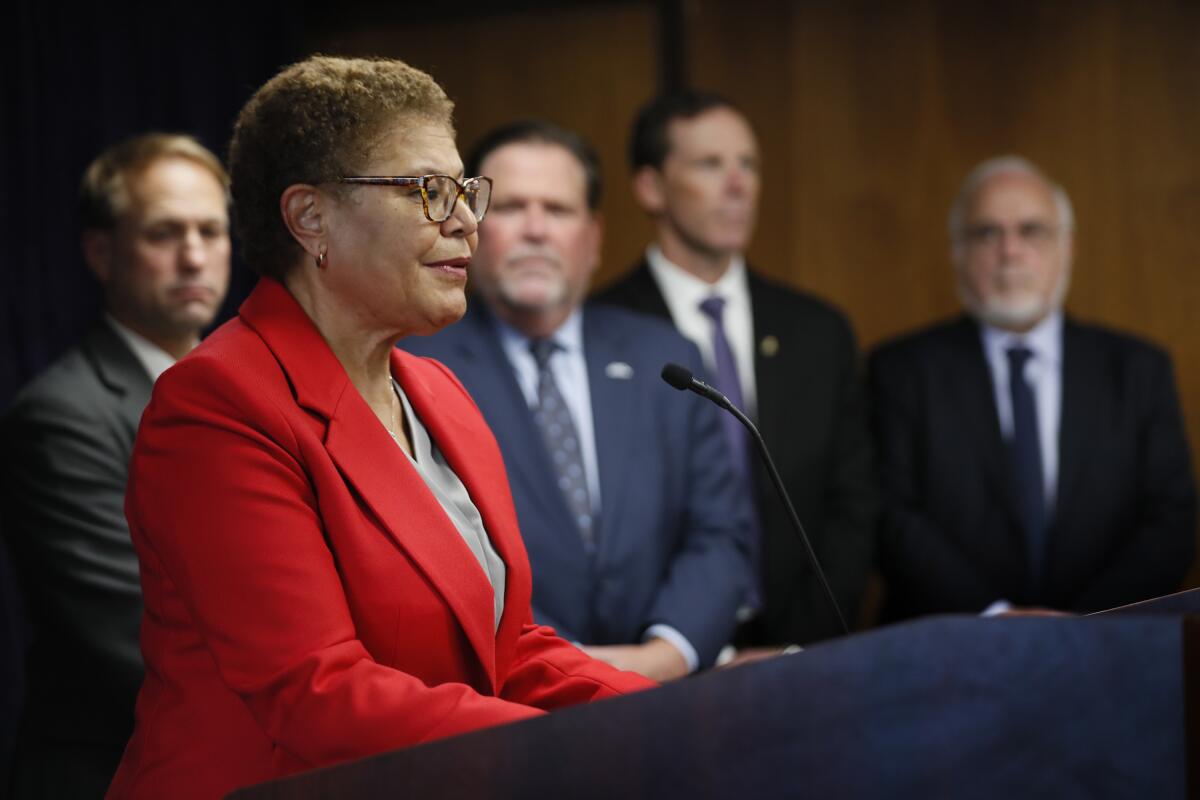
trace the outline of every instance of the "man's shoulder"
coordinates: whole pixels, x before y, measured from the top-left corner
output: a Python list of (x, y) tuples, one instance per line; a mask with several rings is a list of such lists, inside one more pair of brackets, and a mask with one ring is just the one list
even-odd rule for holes
[(670, 352), (690, 354), (695, 348), (669, 321), (657, 316), (610, 303), (598, 298), (585, 304), (585, 337), (589, 330), (616, 336), (635, 352), (654, 353)]
[(881, 342), (873, 348), (870, 357), (871, 362), (880, 363), (907, 360), (923, 360), (940, 358), (966, 341), (970, 341), (970, 337), (978, 335), (978, 328), (969, 318), (961, 315), (896, 335)]
[(592, 295), (591, 300), (608, 305), (627, 307), (643, 312), (660, 315), (668, 313), (662, 294), (645, 260), (640, 260), (618, 278), (595, 291)]
[(1107, 354), (1114, 358), (1131, 361), (1171, 361), (1165, 348), (1149, 339), (1133, 333), (1102, 324), (1069, 317), (1064, 322), (1064, 336), (1068, 343), (1075, 343)]
[(81, 341), (68, 349), (20, 389), (4, 414), (5, 419), (27, 419), (39, 416), (44, 413), (67, 412), (86, 415), (94, 412), (103, 399), (102, 383), (92, 361), (88, 355)]
[(797, 324), (832, 330), (850, 332), (851, 326), (846, 314), (832, 303), (816, 295), (767, 276), (753, 268), (748, 271), (748, 282), (752, 306), (756, 316), (763, 315), (781, 320), (790, 320)]

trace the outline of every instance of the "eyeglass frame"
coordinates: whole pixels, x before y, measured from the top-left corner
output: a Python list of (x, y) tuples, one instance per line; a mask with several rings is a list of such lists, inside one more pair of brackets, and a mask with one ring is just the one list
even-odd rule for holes
[[(477, 183), (486, 181), (488, 188), (488, 205), (481, 214), (475, 215), (476, 222), (482, 222), (490, 206), (491, 194), (494, 184), (490, 177), (478, 176), (460, 181), (449, 175), (437, 173), (420, 176), (343, 176), (338, 178), (334, 182), (355, 185), (398, 186), (418, 185), (421, 191), (424, 215), (431, 223), (440, 224), (452, 217), (459, 198), (463, 199), (469, 209), (475, 214), (466, 198), (467, 185), (473, 182)], [(430, 212), (429, 199), (425, 183), (431, 178), (446, 178), (455, 185), (457, 192), (446, 216), (441, 219), (435, 219)]]
[(1038, 250), (1049, 247), (1058, 240), (1062, 232), (1061, 226), (1046, 223), (1039, 220), (1029, 220), (1011, 227), (990, 223), (966, 226), (961, 236), (961, 241), (969, 247), (980, 250), (995, 249), (1008, 235), (1015, 235), (1016, 239), (1024, 246)]

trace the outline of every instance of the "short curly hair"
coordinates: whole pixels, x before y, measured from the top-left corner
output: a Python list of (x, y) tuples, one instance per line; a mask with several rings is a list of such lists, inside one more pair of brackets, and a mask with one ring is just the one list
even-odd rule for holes
[(253, 94), (237, 118), (229, 150), (235, 225), (245, 262), (260, 274), (282, 280), (298, 260), (300, 249), (281, 218), (279, 203), (283, 191), (292, 184), (329, 182), (341, 176), (359, 174), (371, 160), (375, 146), (397, 125), (419, 120), (443, 124), (452, 129), (453, 104), (439, 85), (426, 73), (397, 60), (382, 58), (347, 58), (316, 55), (284, 69)]

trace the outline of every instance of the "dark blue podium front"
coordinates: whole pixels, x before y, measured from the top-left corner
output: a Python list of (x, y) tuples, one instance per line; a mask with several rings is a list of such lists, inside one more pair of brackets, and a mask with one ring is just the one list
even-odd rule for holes
[(1188, 786), (1184, 666), (1186, 617), (1167, 612), (1159, 616), (1132, 614), (1078, 618), (981, 619), (970, 617), (930, 618), (815, 646), (802, 653), (699, 676), (646, 693), (565, 710), (540, 719), (486, 730), (303, 774), (237, 792), (239, 800), (278, 798), (473, 797), (703, 798), (712, 797), (1184, 798)]

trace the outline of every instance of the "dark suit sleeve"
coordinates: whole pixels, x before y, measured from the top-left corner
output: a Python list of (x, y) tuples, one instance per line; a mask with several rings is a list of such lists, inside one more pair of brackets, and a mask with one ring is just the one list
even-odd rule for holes
[(925, 494), (921, 485), (923, 430), (928, 421), (922, 405), (924, 400), (915, 370), (899, 353), (876, 353), (871, 356), (868, 370), (879, 482), (882, 495), (882, 518), (880, 526), (880, 565), (890, 589), (904, 596), (906, 613), (920, 613), (927, 609), (981, 611), (1001, 595), (952, 540), (925, 508)]
[[(645, 624), (667, 624), (682, 634), (697, 651), (700, 667), (711, 666), (722, 647), (728, 643), (735, 627), (737, 610), (745, 596), (750, 578), (746, 541), (750, 513), (749, 492), (735, 475), (715, 405), (696, 397), (671, 393), (666, 398), (686, 401), (669, 406), (686, 414), (686, 440), (674, 442), (674, 450), (685, 455), (682, 542), (670, 562)], [(697, 350), (689, 344), (689, 358), (685, 361), (696, 375), (704, 374)]]
[(110, 421), (90, 412), (89, 404), (45, 395), (19, 402), (4, 420), (6, 533), (21, 574), (33, 616), (63, 627), (64, 637), (87, 648), (77, 658), (114, 666), (134, 692), (140, 683), (143, 669), (138, 642), (141, 608), (139, 573), (123, 510), (129, 445)]
[(1146, 360), (1145, 371), (1134, 372), (1133, 384), (1143, 386), (1147, 405), (1141, 424), (1140, 463), (1129, 465), (1129, 472), (1138, 482), (1139, 519), (1123, 545), (1106, 560), (1106, 566), (1091, 579), (1077, 596), (1074, 605), (1077, 610), (1091, 611), (1112, 606), (1115, 598), (1148, 598), (1159, 595), (1180, 584), (1194, 557), (1196, 517), (1195, 485), (1172, 367), (1166, 354), (1155, 349)]

